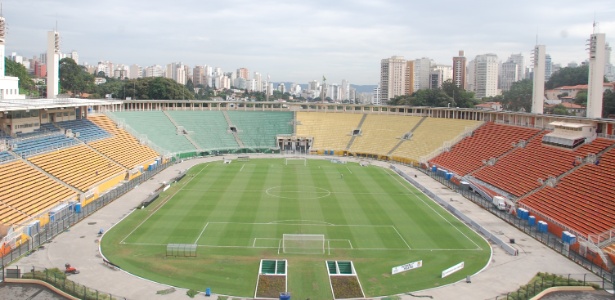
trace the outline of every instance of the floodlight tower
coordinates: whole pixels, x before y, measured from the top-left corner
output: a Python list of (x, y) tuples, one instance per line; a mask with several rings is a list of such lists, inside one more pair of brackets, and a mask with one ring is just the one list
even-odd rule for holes
[(587, 104), (587, 118), (602, 118), (603, 100), (603, 87), (605, 68), (605, 33), (595, 33), (596, 29), (596, 23), (594, 23), (594, 32), (590, 37), (588, 47), (589, 45), (589, 70)]
[(47, 98), (55, 98), (59, 93), (59, 66), (60, 44), (60, 38), (59, 34), (56, 29), (48, 32), (47, 55), (47, 60), (46, 64), (47, 72)]
[(543, 114), (544, 99), (544, 95), (546, 60), (546, 49), (545, 45), (536, 45), (533, 52), (533, 82), (532, 103), (531, 112), (535, 114)]

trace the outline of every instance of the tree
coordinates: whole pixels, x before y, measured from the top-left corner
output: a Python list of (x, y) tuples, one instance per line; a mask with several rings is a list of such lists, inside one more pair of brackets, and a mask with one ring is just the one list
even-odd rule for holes
[[(589, 69), (589, 65), (582, 65), (577, 67), (566, 67), (559, 70), (553, 73), (545, 85), (546, 89), (553, 89), (557, 87), (566, 86), (584, 85), (588, 83)], [(604, 82), (608, 82), (605, 76)]]
[(127, 97), (135, 97), (138, 99), (150, 100), (148, 99), (165, 100), (182, 100), (180, 99), (190, 100), (195, 99), (195, 94), (191, 92), (183, 85), (178, 83), (171, 79), (159, 77), (149, 77), (136, 80), (127, 80), (127, 81), (108, 78), (106, 83), (102, 84), (97, 87), (97, 93), (103, 96), (109, 94), (114, 98), (119, 99), (124, 99)]
[(608, 117), (611, 115), (615, 115), (615, 92), (611, 91), (612, 90), (608, 90), (604, 92), (603, 97), (603, 117)]
[(76, 62), (71, 58), (62, 58), (59, 63), (59, 76), (60, 86), (63, 93), (70, 92), (75, 94), (79, 94), (85, 92), (91, 93), (94, 89), (94, 77), (90, 74), (82, 67), (76, 64)]
[(451, 106), (465, 108), (472, 108), (479, 102), (475, 98), (474, 92), (470, 92), (455, 85), (452, 80), (448, 80), (442, 83), (442, 89), (446, 94), (452, 98)]
[(504, 107), (508, 110), (515, 111), (525, 110), (527, 112), (531, 111), (532, 102), (533, 82), (529, 79), (525, 79), (513, 83), (509, 91), (504, 92), (502, 99), (502, 103)]
[(586, 106), (587, 102), (587, 98), (588, 94), (587, 90), (582, 90), (577, 93), (574, 99), (574, 103), (584, 106)]
[(21, 64), (13, 61), (5, 57), (5, 76), (13, 76), (19, 78), (19, 86), (20, 94), (35, 95), (39, 93), (34, 82), (28, 73), (25, 67)]
[(186, 82), (186, 87), (190, 92), (194, 93), (194, 85), (192, 79), (188, 79), (187, 84)]
[(570, 115), (568, 111), (564, 105), (560, 104), (559, 104), (555, 106), (554, 105), (552, 113), (555, 115)]

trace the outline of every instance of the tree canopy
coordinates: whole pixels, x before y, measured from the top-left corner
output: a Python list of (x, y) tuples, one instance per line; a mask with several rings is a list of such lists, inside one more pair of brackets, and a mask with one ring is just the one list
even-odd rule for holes
[(25, 67), (21, 64), (13, 61), (5, 57), (5, 76), (13, 76), (19, 78), (19, 89), (21, 94), (34, 95), (38, 94), (38, 91), (34, 82), (28, 73)]
[(97, 95), (92, 95), (100, 97), (106, 95), (111, 94), (113, 98), (121, 99), (125, 99), (129, 97), (135, 100), (148, 100), (152, 99), (161, 100), (195, 100), (195, 93), (188, 90), (184, 85), (180, 84), (169, 78), (155, 77), (149, 77), (143, 78), (127, 80), (120, 80), (111, 78), (107, 78), (107, 82), (97, 87)]
[(519, 111), (523, 108), (526, 112), (530, 112), (532, 103), (533, 84), (530, 79), (526, 79), (512, 83), (510, 90), (503, 93), (502, 98), (502, 103), (506, 110)]
[(442, 84), (442, 88), (430, 89), (422, 89), (415, 92), (411, 95), (402, 95), (394, 97), (388, 101), (388, 105), (426, 106), (437, 107), (456, 107), (471, 108), (478, 103), (474, 98), (474, 93), (466, 91), (458, 87), (452, 82), (452, 81), (448, 80)]
[(59, 77), (61, 92), (64, 93), (71, 92), (75, 94), (79, 94), (84, 92), (91, 93), (93, 92), (95, 88), (93, 75), (88, 73), (83, 66), (79, 66), (72, 58), (62, 58), (59, 63)]
[[(545, 85), (546, 89), (552, 89), (563, 86), (568, 86), (583, 85), (588, 84), (589, 69), (589, 65), (583, 65), (576, 67), (566, 67), (559, 70), (553, 73), (550, 78)], [(605, 76), (604, 82), (608, 82)]]

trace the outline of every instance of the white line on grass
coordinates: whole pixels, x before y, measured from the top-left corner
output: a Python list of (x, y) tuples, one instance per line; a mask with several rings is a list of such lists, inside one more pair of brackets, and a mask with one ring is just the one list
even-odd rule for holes
[(240, 173), (242, 171), (245, 166), (245, 164), (243, 164), (239, 171)]
[[(123, 244), (124, 244), (124, 241), (138, 229), (152, 216), (171, 199), (180, 191), (183, 189), (181, 188), (177, 189), (173, 194), (169, 195), (167, 199), (163, 202), (159, 204), (159, 206), (155, 209), (138, 225), (127, 235), (118, 243)], [(206, 168), (210, 165), (208, 164), (203, 168), (194, 176), (189, 178), (184, 185), (185, 186), (191, 181)]]
[(353, 174), (353, 172), (346, 166), (347, 170), (351, 173), (349, 174)]
[(395, 231), (404, 243), (408, 248), (409, 250), (413, 250), (412, 249), (407, 242), (399, 232), (396, 228), (395, 226), (391, 225), (391, 226)]
[[(399, 180), (400, 175), (391, 171), (389, 172), (393, 172), (396, 176), (392, 176), (394, 179), (406, 189), (408, 190), (414, 195), (430, 209), (439, 216), (443, 219), (459, 232), (470, 241), (478, 248), (482, 250), (482, 248), (476, 242), (471, 239), (463, 232), (456, 226), (455, 226), (447, 219), (434, 208), (426, 202), (425, 201), (421, 196), (416, 193), (417, 188), (413, 191), (407, 187), (404, 183)], [(418, 192), (426, 197), (427, 197), (424, 193), (420, 192)], [(389, 170), (385, 171), (386, 172)]]
[(209, 224), (209, 222), (207, 222), (201, 231), (199, 235), (193, 244), (197, 244), (198, 241), (201, 237), (208, 226)]

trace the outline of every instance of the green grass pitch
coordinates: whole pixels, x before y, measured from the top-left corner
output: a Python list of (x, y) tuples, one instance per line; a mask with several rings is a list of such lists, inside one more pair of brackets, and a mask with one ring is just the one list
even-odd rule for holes
[[(325, 160), (308, 160), (305, 167), (301, 161), (286, 165), (284, 159), (253, 159), (247, 162), (234, 161), (226, 165), (220, 161), (194, 166), (180, 182), (176, 183), (147, 208), (136, 210), (108, 232), (102, 240), (102, 252), (108, 259), (133, 274), (166, 284), (203, 291), (208, 286), (215, 293), (247, 297), (254, 296), (260, 258), (288, 259), (288, 289), (295, 299), (332, 299), (325, 260), (352, 260), (365, 293), (369, 297), (402, 293), (436, 287), (457, 281), (477, 272), (487, 264), (491, 254), (491, 248), (487, 242), (457, 219), (390, 170), (373, 166), (362, 167), (355, 163), (335, 164)], [(325, 234), (324, 254), (288, 254), (280, 247), (283, 234)], [(166, 257), (166, 247), (168, 243), (197, 244), (197, 257)], [(391, 276), (391, 268), (418, 260), (423, 260), (423, 267)], [(440, 278), (442, 270), (464, 261), (465, 269), (445, 278)]]

